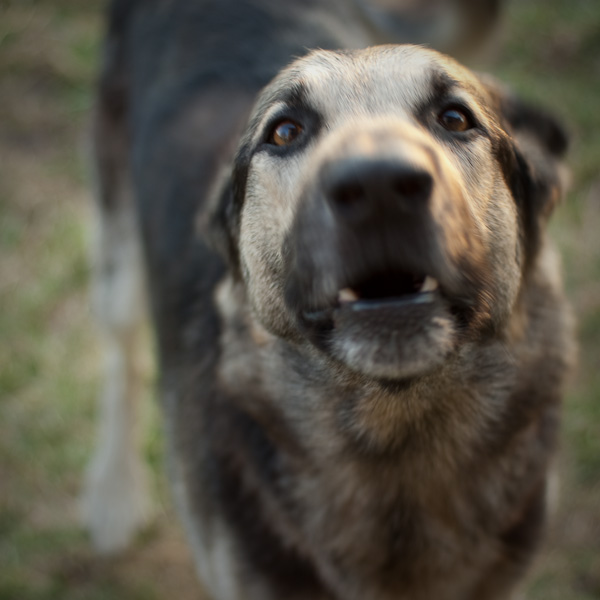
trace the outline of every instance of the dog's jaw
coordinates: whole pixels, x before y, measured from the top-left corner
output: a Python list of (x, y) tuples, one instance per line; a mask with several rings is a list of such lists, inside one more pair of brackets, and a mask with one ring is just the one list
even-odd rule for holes
[(333, 356), (352, 369), (367, 376), (383, 379), (403, 379), (415, 377), (440, 366), (454, 348), (456, 335), (455, 325), (449, 311), (440, 295), (432, 292), (425, 292), (402, 299), (374, 302), (357, 301), (345, 304), (332, 311), (333, 328), (330, 333), (328, 347)]

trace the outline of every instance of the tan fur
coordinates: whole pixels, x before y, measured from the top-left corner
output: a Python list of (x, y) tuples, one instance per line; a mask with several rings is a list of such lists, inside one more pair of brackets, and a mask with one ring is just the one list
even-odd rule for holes
[[(553, 117), (520, 102), (493, 80), (474, 74), (443, 54), (418, 46), (380, 46), (358, 51), (313, 51), (284, 68), (259, 94), (251, 111), (250, 100), (292, 55), (305, 54), (306, 46), (354, 48), (395, 36), (425, 42), (452, 33), (454, 49), (488, 31), (497, 15), (498, 1), (446, 0), (428, 14), (381, 9), (390, 2), (282, 2), (259, 0), (240, 3), (234, 20), (227, 3), (119, 1), (114, 4), (99, 114), (108, 124), (96, 132), (103, 190), (99, 201), (115, 243), (104, 255), (128, 246), (110, 215), (135, 214), (122, 178), (135, 192), (160, 360), (162, 397), (172, 487), (201, 577), (211, 600), (507, 600), (525, 569), (543, 532), (546, 480), (557, 438), (562, 390), (572, 358), (572, 332), (554, 256), (543, 230), (562, 192), (561, 163), (567, 140)], [(130, 510), (121, 521), (123, 535), (111, 527), (105, 545), (109, 550), (125, 543), (140, 522)], [(94, 496), (124, 480), (114, 459)], [(114, 334), (125, 343), (136, 314), (132, 302)], [(111, 404), (130, 426), (126, 394), (111, 394)], [(109, 424), (122, 448), (127, 437), (114, 418)], [(116, 383), (129, 358), (119, 355), (112, 376)], [(236, 156), (227, 168), (228, 155), (239, 140)], [(104, 289), (115, 317), (119, 306)], [(273, 133), (290, 126), (289, 140)], [(450, 11), (457, 19), (433, 19)]]

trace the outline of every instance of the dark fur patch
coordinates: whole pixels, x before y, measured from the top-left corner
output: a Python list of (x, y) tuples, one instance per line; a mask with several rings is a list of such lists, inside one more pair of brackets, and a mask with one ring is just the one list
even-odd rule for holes
[[(210, 467), (214, 475), (212, 481), (216, 494), (216, 499), (243, 550), (245, 561), (270, 582), (279, 598), (312, 597), (325, 598), (325, 590), (312, 564), (291, 545), (285, 543), (269, 522), (269, 515), (265, 513), (264, 494), (275, 494), (280, 502), (289, 505), (289, 499), (285, 498), (283, 478), (287, 473), (281, 466), (281, 450), (266, 436), (265, 429), (257, 424), (249, 415), (232, 406), (228, 407), (222, 405), (218, 410), (229, 439), (234, 439), (238, 442), (234, 447), (219, 439), (214, 450), (215, 463)], [(249, 472), (254, 472), (258, 479), (253, 486), (249, 481)]]
[(567, 133), (555, 117), (538, 106), (523, 101), (513, 96), (506, 95), (501, 105), (503, 115), (514, 131), (525, 131), (539, 140), (544, 149), (557, 158), (563, 157), (568, 149), (569, 141)]
[(558, 185), (557, 181), (553, 181), (554, 175), (549, 177), (536, 173), (536, 168), (523, 155), (516, 147), (514, 157), (514, 169), (511, 177), (510, 186), (515, 200), (519, 209), (523, 231), (522, 238), (526, 258), (525, 265), (529, 266), (536, 257), (540, 246), (540, 240), (546, 215), (549, 209), (549, 205), (552, 201), (552, 192)]

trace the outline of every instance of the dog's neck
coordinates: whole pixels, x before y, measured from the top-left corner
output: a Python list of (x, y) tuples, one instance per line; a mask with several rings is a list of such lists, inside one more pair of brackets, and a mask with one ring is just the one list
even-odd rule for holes
[[(301, 546), (308, 540), (321, 552), (345, 556), (346, 569), (376, 572), (401, 560), (407, 570), (403, 585), (409, 585), (424, 564), (447, 573), (457, 571), (467, 578), (474, 574), (457, 568), (477, 552), (477, 529), (521, 534), (530, 506), (539, 507), (546, 483), (538, 476), (545, 470), (548, 453), (539, 449), (555, 445), (558, 412), (549, 397), (559, 398), (560, 390), (544, 389), (539, 399), (526, 373), (533, 367), (515, 346), (509, 323), (505, 335), (483, 344), (464, 344), (442, 368), (409, 382), (391, 384), (368, 380), (331, 361), (312, 345), (281, 340), (268, 332), (251, 316), (242, 285), (227, 279), (216, 297), (223, 321), (218, 385), (233, 404), (253, 422), (249, 434), (246, 427), (234, 433), (243, 447), (247, 470), (259, 478), (265, 470), (256, 462), (267, 445), (270, 464), (276, 464), (278, 497), (269, 486), (257, 486), (256, 491), (270, 507), (274, 529), (284, 531)], [(545, 302), (554, 301), (542, 282), (522, 296), (523, 310), (516, 311), (522, 327), (535, 327), (535, 321), (527, 314)], [(464, 543), (460, 552), (457, 539), (464, 539), (464, 523), (474, 523), (473, 546)], [(365, 539), (397, 539), (397, 545), (381, 543), (375, 555)], [(540, 398), (550, 407), (541, 418), (535, 416)], [(441, 593), (434, 582), (426, 594), (415, 598), (435, 597)], [(479, 563), (493, 565), (494, 556), (476, 556)], [(512, 498), (522, 496), (528, 500), (516, 510)], [(458, 591), (471, 584), (457, 579), (452, 581)], [(436, 521), (435, 536), (424, 524)], [(497, 480), (498, 467), (506, 475)], [(340, 574), (336, 571), (327, 575), (334, 579)], [(296, 523), (296, 511), (304, 517)], [(360, 554), (367, 546), (372, 554)]]
[[(331, 439), (340, 437), (329, 430), (344, 431), (345, 437), (337, 450), (342, 455), (353, 449), (356, 454), (370, 457), (386, 455), (393, 457), (413, 455), (430, 463), (439, 462), (440, 468), (458, 467), (471, 453), (490, 444), (488, 432), (494, 430), (495, 421), (502, 418), (498, 407), (508, 407), (507, 397), (516, 378), (513, 358), (508, 351), (498, 352), (499, 340), (492, 341), (486, 346), (466, 344), (441, 368), (410, 381), (382, 382), (354, 373), (325, 355), (308, 342), (298, 344), (281, 339), (268, 332), (252, 315), (245, 298), (243, 285), (228, 278), (219, 286), (216, 297), (223, 324), (219, 373), (219, 383), (249, 415), (260, 411), (260, 404), (278, 407), (283, 420), (302, 429), (304, 438), (313, 440), (308, 446), (320, 454), (332, 449)], [(296, 394), (293, 402), (280, 403), (276, 399), (290, 396)], [(436, 456), (436, 446), (446, 449), (442, 455)], [(447, 452), (448, 443), (456, 450), (450, 456)]]

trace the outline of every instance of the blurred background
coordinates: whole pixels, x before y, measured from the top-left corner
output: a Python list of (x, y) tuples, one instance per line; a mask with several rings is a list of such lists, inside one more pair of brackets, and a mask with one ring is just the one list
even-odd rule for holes
[[(154, 378), (151, 351), (145, 359), (147, 397), (144, 409), (144, 450), (153, 470), (158, 517), (125, 555), (111, 559), (96, 557), (78, 523), (78, 493), (95, 434), (95, 402), (103, 362), (89, 307), (86, 233), (90, 201), (90, 179), (86, 156), (86, 136), (103, 25), (104, 0), (0, 0), (0, 600), (194, 599), (199, 594), (189, 554), (173, 513), (162, 470), (162, 443), (153, 387)], [(541, 554), (525, 585), (527, 600), (600, 600), (600, 0), (511, 0), (506, 13), (497, 49), (485, 67), (522, 95), (551, 109), (567, 124), (573, 139), (569, 160), (572, 173), (571, 193), (552, 221), (552, 235), (562, 250), (567, 289), (578, 321), (580, 360), (566, 399), (561, 451), (557, 463), (560, 480), (560, 502)]]

